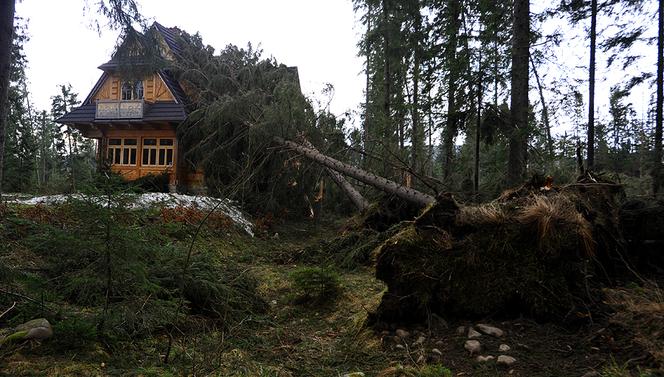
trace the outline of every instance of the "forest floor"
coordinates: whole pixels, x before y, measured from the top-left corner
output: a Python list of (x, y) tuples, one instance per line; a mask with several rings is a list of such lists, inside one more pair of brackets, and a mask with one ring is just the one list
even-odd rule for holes
[[(477, 322), (437, 319), (431, 327), (391, 325), (390, 330), (379, 331), (365, 326), (367, 315), (379, 305), (384, 285), (374, 278), (374, 271), (367, 267), (338, 271), (341, 284), (341, 296), (315, 306), (294, 300), (289, 274), (302, 265), (289, 263), (289, 256), (301, 249), (338, 236), (343, 228), (343, 220), (278, 224), (261, 236), (252, 238), (240, 231), (203, 234), (195, 246), (231, 258), (257, 277), (259, 294), (269, 306), (265, 312), (253, 314), (223, 330), (219, 324), (196, 315), (190, 315), (191, 329), (183, 329), (175, 340), (171, 362), (165, 365), (161, 360), (169, 338), (164, 332), (157, 332), (149, 336), (113, 343), (108, 339), (92, 342), (81, 349), (63, 350), (51, 341), (0, 348), (0, 376), (65, 376), (118, 375), (159, 376), (165, 375), (270, 376), (342, 376), (356, 371), (368, 376), (602, 376), (606, 377), (655, 375), (640, 371), (636, 366), (645, 362), (633, 339), (638, 330), (620, 325), (606, 318), (572, 328), (540, 323), (525, 318), (506, 321), (482, 320), (506, 331), (501, 339), (482, 334), (483, 355), (499, 356), (498, 347), (506, 343), (511, 349), (505, 353), (517, 360), (511, 367), (498, 366), (494, 361), (479, 363), (465, 349), (467, 327)], [(395, 336), (396, 329), (405, 331), (410, 334), (402, 338)], [(31, 259), (30, 251), (25, 251), (21, 258)], [(457, 331), (460, 326), (466, 326), (464, 333)]]

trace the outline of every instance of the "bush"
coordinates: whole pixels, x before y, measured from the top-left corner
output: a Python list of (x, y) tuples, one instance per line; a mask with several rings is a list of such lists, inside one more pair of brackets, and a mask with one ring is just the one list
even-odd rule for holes
[(335, 272), (327, 268), (313, 267), (302, 267), (293, 271), (289, 274), (289, 278), (295, 291), (297, 302), (310, 302), (320, 304), (326, 301), (335, 299), (341, 291), (339, 275)]
[(97, 337), (96, 325), (93, 320), (87, 318), (75, 317), (70, 317), (54, 323), (53, 326), (54, 334), (52, 342), (55, 347), (60, 350), (77, 350), (84, 349), (90, 344), (96, 341)]

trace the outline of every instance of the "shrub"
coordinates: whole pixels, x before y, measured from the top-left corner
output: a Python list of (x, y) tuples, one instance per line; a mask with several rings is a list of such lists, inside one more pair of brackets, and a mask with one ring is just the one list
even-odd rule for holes
[(297, 301), (301, 302), (310, 301), (318, 304), (323, 303), (328, 300), (333, 300), (337, 297), (341, 290), (339, 280), (339, 275), (335, 272), (327, 268), (313, 267), (302, 267), (293, 271), (288, 275), (295, 292)]
[(58, 321), (53, 324), (54, 335), (52, 341), (53, 345), (57, 347), (60, 350), (75, 350), (84, 349), (91, 343), (96, 342), (97, 335), (96, 326), (93, 320), (74, 316)]

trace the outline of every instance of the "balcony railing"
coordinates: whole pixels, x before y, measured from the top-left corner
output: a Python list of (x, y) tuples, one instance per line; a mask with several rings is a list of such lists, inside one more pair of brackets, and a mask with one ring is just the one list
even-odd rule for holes
[(144, 111), (144, 100), (127, 100), (123, 101), (113, 100), (98, 100), (96, 104), (96, 110), (95, 119), (139, 119), (143, 117)]

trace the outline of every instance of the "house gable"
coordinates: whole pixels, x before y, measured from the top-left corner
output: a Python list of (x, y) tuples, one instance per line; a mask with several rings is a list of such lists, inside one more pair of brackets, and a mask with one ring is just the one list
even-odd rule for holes
[[(161, 73), (155, 73), (143, 79), (144, 93), (144, 100), (149, 103), (158, 102), (179, 102), (174, 95), (171, 90), (162, 77)], [(120, 100), (122, 81), (119, 75), (104, 73), (100, 79), (101, 83), (95, 86), (85, 102), (92, 104), (99, 100)]]

